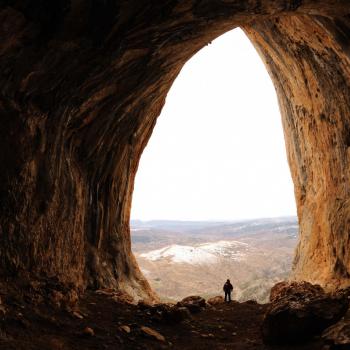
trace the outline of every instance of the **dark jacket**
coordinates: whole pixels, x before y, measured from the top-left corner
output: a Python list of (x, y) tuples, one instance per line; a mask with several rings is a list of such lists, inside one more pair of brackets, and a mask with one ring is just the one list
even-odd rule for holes
[(223, 290), (226, 292), (231, 292), (233, 289), (233, 287), (231, 283), (230, 282), (226, 282), (223, 287)]

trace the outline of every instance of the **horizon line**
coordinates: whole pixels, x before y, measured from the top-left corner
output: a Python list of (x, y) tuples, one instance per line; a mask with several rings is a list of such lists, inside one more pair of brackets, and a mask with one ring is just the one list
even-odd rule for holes
[(275, 216), (265, 217), (244, 218), (232, 219), (153, 219), (155, 218), (149, 219), (145, 219), (131, 218), (130, 221), (138, 221), (145, 222), (158, 221), (167, 222), (171, 221), (184, 222), (226, 222), (241, 221), (262, 220), (270, 219), (291, 218), (297, 218), (299, 217), (295, 214), (292, 214), (288, 215)]

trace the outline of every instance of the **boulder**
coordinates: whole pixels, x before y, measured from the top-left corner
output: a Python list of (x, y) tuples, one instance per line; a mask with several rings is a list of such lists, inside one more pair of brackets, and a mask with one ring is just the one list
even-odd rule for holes
[(83, 334), (87, 336), (94, 336), (95, 334), (94, 330), (90, 327), (85, 327), (83, 331)]
[(213, 305), (223, 304), (224, 302), (224, 298), (221, 296), (214, 296), (216, 297), (209, 298), (207, 301), (208, 304)]
[(157, 331), (149, 327), (143, 326), (142, 325), (141, 330), (146, 336), (147, 336), (155, 339), (162, 342), (165, 342), (165, 337), (162, 335)]
[(182, 320), (190, 319), (191, 317), (190, 311), (185, 307), (165, 304), (158, 304), (149, 309), (152, 319), (153, 320), (159, 322), (163, 322), (172, 324), (173, 323), (178, 323), (184, 321)]
[(344, 315), (348, 308), (348, 302), (347, 298), (337, 295), (326, 294), (320, 286), (315, 286), (306, 282), (298, 283), (294, 282), (284, 285), (280, 285), (273, 289), (272, 302), (265, 315), (262, 326), (262, 334), (265, 342), (271, 344), (293, 343), (300, 342), (319, 334), (328, 327), (340, 320)]
[(122, 332), (129, 333), (131, 332), (131, 328), (127, 325), (121, 325), (119, 328)]
[(197, 313), (201, 311), (206, 305), (206, 303), (205, 299), (199, 296), (190, 296), (185, 298), (179, 302), (177, 304), (178, 307), (185, 307), (192, 313)]
[(344, 318), (335, 324), (326, 329), (322, 334), (322, 337), (326, 344), (329, 345), (332, 350), (341, 350), (350, 349), (350, 312), (348, 311)]
[(274, 302), (288, 296), (294, 295), (297, 297), (301, 296), (304, 298), (313, 298), (317, 295), (324, 295), (324, 291), (321, 286), (312, 284), (308, 282), (304, 281), (298, 282), (291, 282), (283, 281), (278, 283), (271, 288), (270, 295), (270, 302)]
[(152, 307), (150, 307), (147, 311), (147, 313), (151, 315), (151, 318), (153, 321), (162, 322), (166, 321), (167, 317), (165, 317), (169, 314), (171, 307), (165, 304), (157, 304)]

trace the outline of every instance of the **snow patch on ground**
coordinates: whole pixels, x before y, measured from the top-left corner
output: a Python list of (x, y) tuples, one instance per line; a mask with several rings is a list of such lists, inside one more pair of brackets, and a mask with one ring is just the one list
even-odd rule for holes
[(220, 241), (212, 243), (210, 242), (201, 244), (197, 246), (188, 246), (175, 244), (156, 250), (141, 254), (139, 255), (147, 260), (154, 261), (164, 259), (168, 259), (174, 263), (203, 264), (211, 264), (217, 262), (221, 258), (228, 258), (239, 261), (244, 259), (249, 248), (248, 244), (235, 241)]
[(246, 255), (246, 253), (249, 249), (249, 244), (236, 241), (219, 241), (214, 243), (205, 243), (200, 245), (199, 247), (204, 250), (213, 253), (218, 256), (228, 258), (238, 261), (243, 259)]
[(141, 258), (142, 257), (152, 261), (169, 258), (172, 262), (177, 263), (199, 264), (206, 263), (213, 263), (217, 261), (217, 257), (213, 254), (202, 249), (196, 247), (180, 245), (175, 244), (161, 249), (150, 251), (151, 252), (141, 254)]

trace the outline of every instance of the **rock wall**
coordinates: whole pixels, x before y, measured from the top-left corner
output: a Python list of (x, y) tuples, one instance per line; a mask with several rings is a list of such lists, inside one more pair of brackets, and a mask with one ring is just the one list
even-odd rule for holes
[(4, 0), (0, 5), (0, 117), (1, 121), (0, 136), (0, 270), (1, 276), (55, 276), (63, 283), (73, 284), (78, 288), (110, 287), (125, 291), (137, 298), (154, 296), (138, 268), (130, 248), (129, 218), (134, 179), (141, 154), (151, 134), (170, 87), (185, 62), (200, 49), (220, 34), (242, 25), (263, 56), (278, 91), (283, 118), (290, 164), (294, 181), (301, 229), (301, 239), (295, 261), (295, 278), (326, 283), (347, 283), (349, 262), (348, 243), (348, 149), (350, 145), (348, 128), (349, 48), (349, 1), (304, 0), (224, 1), (215, 0), (179, 1), (54, 0), (49, 2)]
[(350, 270), (349, 240), (350, 224), (349, 209), (350, 179), (349, 175), (350, 157), (350, 114), (349, 45), (350, 41), (349, 18), (345, 16), (334, 19), (317, 16), (289, 16), (277, 18), (271, 21), (262, 21), (247, 28), (247, 32), (263, 57), (277, 90), (282, 116), (289, 162), (295, 187), (295, 194), (300, 225), (300, 239), (294, 263), (293, 278), (300, 280), (306, 280), (333, 288), (349, 284)]

